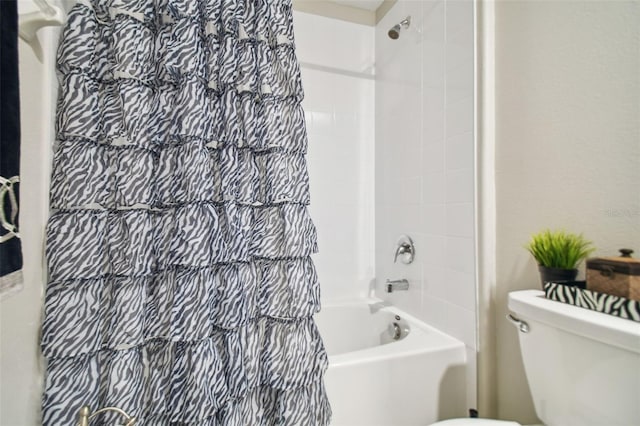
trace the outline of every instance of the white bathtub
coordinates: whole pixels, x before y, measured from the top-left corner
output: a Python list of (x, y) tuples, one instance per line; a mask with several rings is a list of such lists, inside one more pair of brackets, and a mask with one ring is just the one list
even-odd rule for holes
[[(357, 302), (323, 305), (322, 312), (315, 317), (329, 356), (329, 368), (324, 379), (333, 412), (332, 426), (423, 426), (439, 420), (454, 417), (464, 417), (467, 413), (466, 400), (466, 351), (463, 343), (425, 324), (397, 309), (375, 300), (366, 300)], [(399, 340), (394, 340), (394, 336), (400, 330)]]

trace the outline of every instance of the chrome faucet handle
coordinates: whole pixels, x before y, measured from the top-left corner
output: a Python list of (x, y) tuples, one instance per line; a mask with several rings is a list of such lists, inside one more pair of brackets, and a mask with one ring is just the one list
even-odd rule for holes
[(396, 250), (394, 259), (394, 263), (398, 263), (397, 262), (399, 255), (405, 254), (407, 253), (411, 254), (412, 253), (412, 249), (410, 244), (405, 242), (399, 244)]
[(405, 235), (401, 235), (398, 240), (394, 258), (394, 263), (397, 263), (398, 259), (400, 259), (400, 263), (409, 264), (413, 262), (415, 255), (415, 247), (412, 240), (409, 236)]

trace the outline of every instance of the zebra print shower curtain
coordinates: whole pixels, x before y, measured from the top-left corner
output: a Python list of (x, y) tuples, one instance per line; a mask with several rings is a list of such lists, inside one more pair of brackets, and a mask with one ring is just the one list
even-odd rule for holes
[[(322, 382), (328, 359), (312, 317), (319, 309), (319, 284), (310, 256), (316, 249), (316, 232), (307, 210), (309, 195), (305, 157), (307, 140), (301, 102), (303, 95), (299, 67), (294, 52), (291, 0), (82, 0), (72, 9), (60, 41), (57, 62), (60, 86), (47, 244), (49, 276), (42, 344), (47, 367), (42, 423), (56, 426), (75, 425), (77, 410), (86, 403), (93, 409), (114, 405), (139, 418), (137, 425), (327, 425), (331, 414)], [(97, 424), (115, 424), (118, 418), (105, 414)]]

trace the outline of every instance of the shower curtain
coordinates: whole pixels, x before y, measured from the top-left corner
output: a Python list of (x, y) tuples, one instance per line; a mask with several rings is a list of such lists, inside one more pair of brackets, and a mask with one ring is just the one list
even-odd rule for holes
[[(60, 41), (57, 64), (60, 86), (57, 117), (57, 132), (51, 188), (51, 214), (47, 232), (48, 284), (41, 346), (47, 366), (42, 423), (55, 426), (74, 425), (78, 409), (86, 403), (93, 409), (115, 405), (138, 418), (138, 425), (327, 425), (331, 414), (322, 381), (328, 360), (312, 317), (319, 309), (319, 284), (310, 256), (316, 249), (316, 231), (308, 214), (309, 192), (305, 158), (307, 139), (301, 102), (303, 95), (299, 68), (295, 55), (290, 0), (82, 0), (72, 9)], [(97, 424), (117, 424), (118, 416), (105, 413)]]

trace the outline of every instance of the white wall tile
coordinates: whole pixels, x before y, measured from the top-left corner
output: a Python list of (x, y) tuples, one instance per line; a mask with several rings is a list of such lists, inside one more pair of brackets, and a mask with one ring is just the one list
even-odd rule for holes
[(462, 133), (473, 132), (473, 94), (470, 93), (461, 99), (454, 102), (447, 102), (446, 109), (446, 135), (448, 138)]
[(445, 100), (446, 98), (444, 86), (440, 87), (435, 87), (425, 86), (422, 99), (423, 101), (422, 128), (425, 146), (438, 143), (442, 144), (445, 137)]
[(471, 311), (475, 311), (476, 298), (475, 279), (473, 274), (459, 271), (452, 269), (446, 269), (445, 272), (444, 281), (446, 285), (441, 287), (444, 289), (441, 297), (450, 303), (457, 305)]
[(397, 179), (393, 177), (389, 178), (392, 194), (389, 194), (393, 203), (394, 204), (402, 206), (412, 206), (419, 207), (422, 197), (422, 176), (416, 176), (414, 177)]
[(445, 300), (425, 294), (423, 292), (423, 309), (422, 307), (420, 318), (440, 329), (440, 330), (457, 338), (464, 342), (466, 346), (472, 348), (476, 347), (475, 326), (475, 312), (450, 303)]
[(333, 74), (333, 78), (329, 79), (325, 78), (323, 83), (324, 85), (324, 91), (331, 93), (334, 98), (334, 111), (345, 113), (357, 113), (368, 106), (373, 104), (374, 99), (374, 95), (371, 89), (371, 80), (363, 78)]
[(447, 236), (445, 243), (445, 263), (446, 267), (453, 270), (470, 274), (474, 274), (475, 270), (474, 248), (474, 242), (472, 238)]
[(311, 63), (329, 67), (333, 67), (344, 70), (358, 72), (371, 71), (374, 61), (374, 40), (371, 27), (322, 17), (316, 15), (295, 11), (293, 15), (295, 36), (298, 60), (303, 63)]
[(448, 236), (473, 238), (474, 234), (474, 210), (473, 203), (469, 202), (467, 203), (451, 203), (446, 205), (446, 232)]
[[(475, 348), (475, 258), (474, 235), (473, 36), (473, 3), (468, 0), (460, 2), (452, 0), (416, 1), (400, 0), (376, 28), (376, 270), (379, 281), (398, 270), (387, 248), (381, 249), (380, 244), (394, 244), (398, 233), (407, 232), (415, 239), (417, 255), (414, 264), (420, 265), (422, 301), (418, 307), (413, 295), (382, 295), (412, 313), (417, 310), (417, 315)], [(391, 26), (409, 14), (422, 34), (405, 37), (403, 32), (398, 40), (391, 42), (386, 33)], [(417, 278), (416, 271), (406, 268), (405, 273)]]
[[(430, 140), (428, 132), (425, 130), (423, 133), (422, 160), (422, 169), (425, 174), (443, 172), (445, 167), (445, 153), (446, 149), (444, 137), (436, 140)], [(425, 123), (429, 119), (425, 116), (423, 119)], [(442, 113), (442, 119), (444, 119), (444, 113)], [(442, 131), (442, 136), (444, 135), (444, 131)]]
[[(473, 36), (467, 40), (452, 40), (452, 31), (447, 25), (446, 52), (446, 63), (447, 75), (450, 70), (457, 68), (465, 64), (473, 64)], [(449, 10), (447, 12), (448, 15)]]
[[(422, 188), (423, 188), (422, 198), (425, 205), (440, 204), (444, 204), (446, 191), (445, 190), (445, 171), (440, 171), (432, 172), (428, 167), (423, 172)], [(440, 228), (440, 232), (444, 230), (444, 228)]]
[(446, 39), (448, 44), (453, 44), (469, 50), (472, 55), (473, 49), (473, 0), (452, 0), (446, 2)]
[(473, 169), (457, 169), (446, 172), (446, 203), (458, 203), (473, 202), (474, 196)]
[[(365, 75), (359, 77), (343, 73), (344, 70), (360, 72), (366, 64), (373, 65), (373, 28), (341, 22), (318, 16), (294, 12), (297, 55), (302, 64), (302, 75), (305, 92), (304, 106), (309, 142), (307, 159), (310, 179), (311, 203), (309, 210), (318, 231), (318, 243), (320, 252), (313, 257), (321, 284), (321, 292), (323, 303), (329, 300), (357, 298), (366, 295), (367, 283), (374, 278), (375, 253), (374, 248), (374, 135), (374, 81)], [(305, 63), (329, 68), (320, 70), (308, 67)]]
[[(442, 292), (443, 287), (442, 283), (445, 282), (445, 268), (441, 266), (437, 265), (429, 264), (423, 264), (423, 297), (426, 295), (438, 298)], [(422, 307), (425, 309), (425, 306)]]
[(420, 205), (416, 204), (408, 204), (404, 205), (398, 204), (393, 204), (389, 206), (390, 218), (390, 223), (386, 225), (389, 226), (391, 230), (395, 231), (398, 235), (402, 234), (415, 235), (420, 232), (422, 223)]
[(445, 71), (446, 67), (445, 54), (446, 41), (445, 38), (445, 1), (438, 1), (436, 2), (425, 2), (424, 8), (423, 43), (423, 78), (425, 87), (444, 87), (445, 81)]
[(473, 93), (473, 87), (474, 81), (473, 77), (474, 69), (473, 58), (469, 58), (462, 62), (455, 65), (452, 64), (447, 61), (446, 77), (446, 94), (448, 103), (455, 103), (469, 96), (470, 93)]
[(466, 132), (448, 137), (446, 141), (446, 147), (445, 162), (447, 170), (466, 169), (473, 169), (474, 165), (474, 145), (473, 132)]
[[(437, 268), (442, 269), (445, 264), (446, 237), (435, 234), (421, 234), (417, 236), (416, 249), (416, 261), (422, 264), (426, 268)], [(441, 287), (443, 281), (439, 282), (433, 284)]]
[[(305, 117), (308, 117), (307, 124), (307, 131), (309, 135), (318, 135), (333, 136), (335, 123), (334, 118), (334, 113), (331, 111), (316, 110), (310, 107), (308, 108), (304, 105), (305, 111)], [(311, 77), (305, 81), (314, 81)]]
[(445, 42), (445, 21), (446, 5), (444, 0), (423, 0), (423, 13), (424, 17), (423, 22), (423, 39), (426, 43), (430, 41), (437, 42)]
[[(329, 90), (314, 90), (311, 81), (328, 80), (325, 72), (304, 67), (301, 67), (301, 76), (303, 85), (303, 89), (305, 89), (305, 95), (302, 104), (307, 115), (310, 112), (319, 112), (331, 114), (334, 109), (334, 100), (333, 91)], [(305, 46), (303, 45), (297, 47), (297, 52), (305, 50)]]
[(434, 203), (432, 204), (424, 204), (421, 206), (422, 226), (422, 231), (427, 234), (434, 235), (445, 236), (446, 224), (446, 205), (443, 203)]
[(423, 58), (423, 69), (422, 71), (424, 87), (444, 87), (445, 81), (445, 43), (426, 38), (424, 44), (422, 52)]

